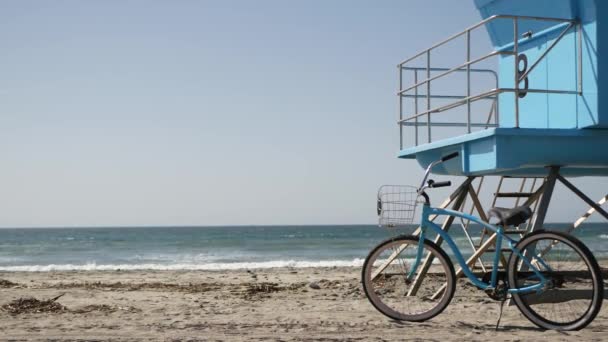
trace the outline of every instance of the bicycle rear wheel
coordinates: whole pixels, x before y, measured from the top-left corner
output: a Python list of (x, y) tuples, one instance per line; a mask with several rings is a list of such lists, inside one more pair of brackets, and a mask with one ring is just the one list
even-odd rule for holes
[[(418, 237), (410, 236), (400, 236), (382, 242), (371, 251), (364, 263), (362, 274), (362, 281), (365, 294), (375, 308), (385, 315), (396, 320), (413, 321), (422, 321), (430, 319), (443, 311), (452, 299), (455, 289), (455, 275), (452, 263), (443, 250), (430, 241), (424, 240), (422, 261), (412, 279), (407, 279), (415, 259), (419, 242)], [(424, 270), (424, 260), (428, 257), (432, 258), (425, 276), (420, 276), (420, 282), (415, 281)]]
[[(532, 322), (542, 328), (558, 330), (579, 330), (588, 325), (596, 316), (601, 308), (604, 292), (603, 282), (600, 269), (596, 260), (587, 247), (577, 239), (564, 233), (542, 231), (538, 231), (523, 238), (516, 247), (540, 272), (549, 281), (543, 290), (527, 293), (513, 294), (513, 298), (520, 311)], [(521, 255), (512, 252), (508, 265), (508, 276), (510, 288), (520, 288), (540, 283), (540, 278), (526, 266)]]

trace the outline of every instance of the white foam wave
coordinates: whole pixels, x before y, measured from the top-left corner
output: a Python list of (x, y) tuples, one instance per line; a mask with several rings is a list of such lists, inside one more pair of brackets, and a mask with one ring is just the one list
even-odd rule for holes
[(364, 260), (359, 258), (348, 261), (348, 260), (306, 261), (284, 260), (259, 262), (210, 263), (198, 264), (187, 263), (163, 264), (146, 263), (144, 264), (98, 264), (94, 263), (80, 264), (61, 264), (39, 265), (0, 266), (0, 271), (17, 272), (38, 272), (61, 271), (100, 271), (123, 270), (227, 270), (250, 269), (287, 268), (333, 267), (362, 267)]
[(600, 234), (599, 237), (601, 239), (608, 239), (608, 234)]

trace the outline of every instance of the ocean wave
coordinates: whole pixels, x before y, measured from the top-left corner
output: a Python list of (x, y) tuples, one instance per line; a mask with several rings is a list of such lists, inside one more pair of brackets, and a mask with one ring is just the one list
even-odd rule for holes
[(352, 260), (332, 260), (310, 261), (282, 260), (273, 261), (255, 262), (216, 263), (194, 264), (189, 263), (163, 264), (146, 263), (140, 264), (98, 264), (94, 263), (80, 264), (61, 264), (37, 265), (0, 266), (0, 271), (15, 272), (38, 272), (61, 271), (101, 271), (124, 270), (226, 270), (253, 269), (284, 268), (300, 268), (323, 267), (362, 267), (364, 260), (356, 258)]

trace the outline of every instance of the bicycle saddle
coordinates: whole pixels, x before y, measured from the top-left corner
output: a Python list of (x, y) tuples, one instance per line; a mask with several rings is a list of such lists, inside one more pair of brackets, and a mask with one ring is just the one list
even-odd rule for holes
[(488, 214), (488, 218), (495, 217), (499, 220), (497, 224), (503, 226), (517, 226), (527, 221), (532, 215), (532, 210), (527, 206), (523, 205), (511, 209), (498, 207), (494, 207), (489, 210)]

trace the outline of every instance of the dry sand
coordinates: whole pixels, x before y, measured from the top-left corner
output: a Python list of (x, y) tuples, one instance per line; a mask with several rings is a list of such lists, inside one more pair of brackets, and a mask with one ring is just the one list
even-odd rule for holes
[[(499, 330), (494, 329), (498, 314), (499, 304), (463, 281), (459, 282), (455, 297), (444, 313), (425, 323), (403, 323), (392, 321), (375, 310), (362, 293), (359, 268), (311, 268), (307, 269), (280, 269), (229, 271), (96, 271), (79, 272), (0, 273), (0, 289), (1, 293), (0, 306), (20, 298), (33, 297), (40, 300), (50, 299), (63, 294), (56, 302), (62, 305), (47, 305), (46, 312), (11, 313), (9, 306), (0, 311), (0, 340), (217, 340), (228, 341), (251, 340), (359, 340), (364, 341), (389, 340), (519, 340), (523, 341), (536, 340), (608, 340), (608, 308), (604, 308), (594, 322), (584, 330), (566, 333), (540, 330), (526, 320), (514, 306), (506, 307)], [(310, 282), (316, 282), (318, 289), (311, 288)]]

